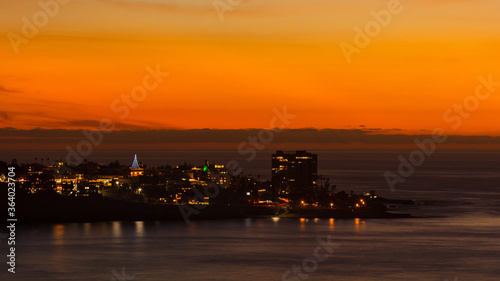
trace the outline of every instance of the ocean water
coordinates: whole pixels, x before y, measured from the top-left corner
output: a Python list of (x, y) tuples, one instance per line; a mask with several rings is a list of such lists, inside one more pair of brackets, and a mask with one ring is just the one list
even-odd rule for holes
[[(407, 158), (408, 152), (318, 152), (319, 173), (330, 178), (330, 182), (337, 185), (337, 189), (356, 192), (374, 190), (380, 195), (392, 198), (413, 199), (419, 204), (398, 211), (412, 213), (420, 218), (402, 219), (320, 219), (316, 220), (272, 218), (234, 220), (178, 222), (119, 222), (23, 225), (21, 217), (17, 231), (17, 274), (0, 273), (1, 280), (358, 280), (500, 280), (500, 153), (444, 152), (433, 154), (391, 193), (383, 175), (386, 170), (397, 172), (399, 154)], [(254, 161), (248, 162), (237, 153), (225, 152), (136, 152), (140, 160), (149, 165), (188, 163), (201, 164), (204, 159), (223, 163), (232, 159), (240, 162), (246, 173), (268, 179), (270, 172), (270, 152), (261, 152)], [(127, 160), (130, 155), (119, 159), (117, 152), (100, 154), (95, 153), (96, 161)], [(321, 261), (314, 257), (315, 250), (322, 244), (317, 239), (329, 244), (319, 252), (330, 256)], [(293, 270), (294, 265), (302, 273), (283, 276), (284, 271)], [(1, 252), (7, 252), (5, 240), (0, 236)]]
[[(500, 219), (496, 217), (460, 217), (384, 220), (347, 220), (253, 219), (210, 221), (195, 221), (187, 225), (183, 222), (118, 222), (36, 225), (21, 227), (18, 242), (18, 266), (15, 280), (218, 280), (425, 280), (499, 280), (500, 269), (498, 265), (500, 245), (498, 234), (500, 230)], [(301, 267), (303, 274), (307, 273), (307, 279), (294, 275), (282, 279), (285, 271), (292, 270), (293, 266)], [(314, 251), (321, 245), (318, 238), (327, 244), (331, 252), (324, 248), (320, 250), (321, 260), (314, 258)]]

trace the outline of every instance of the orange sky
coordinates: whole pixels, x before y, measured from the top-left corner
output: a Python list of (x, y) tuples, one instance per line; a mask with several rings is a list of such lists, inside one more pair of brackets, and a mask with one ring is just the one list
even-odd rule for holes
[[(25, 44), (19, 45), (17, 55), (9, 39), (9, 31), (22, 36), (23, 16), (31, 20), (34, 14), (41, 11), (38, 1), (23, 0), (0, 2), (0, 29), (4, 39), (0, 41), (0, 94), (2, 101), (0, 112), (0, 127), (30, 128), (97, 129), (97, 121), (108, 117), (123, 128), (157, 129), (162, 128), (220, 128), (225, 129), (248, 128), (268, 128), (273, 108), (287, 107), (289, 112), (298, 116), (288, 124), (288, 128), (357, 128), (361, 125), (371, 128), (398, 128), (410, 133), (441, 127), (453, 134), (477, 134), (500, 135), (497, 116), (500, 105), (500, 88), (487, 99), (456, 129), (443, 120), (443, 113), (475, 92), (479, 76), (493, 75), (493, 81), (500, 81), (500, 31), (498, 27), (500, 2), (476, 0), (418, 1), (401, 0), (402, 12), (392, 16), (391, 22), (347, 63), (339, 44), (343, 42), (353, 44), (356, 25), (362, 28), (373, 19), (370, 12), (385, 9), (390, 1), (290, 0), (271, 1), (255, 0), (244, 1), (226, 13), (221, 21), (210, 0), (151, 0), (145, 1), (123, 0), (72, 0), (59, 7), (59, 11)], [(171, 74), (122, 120), (111, 109), (112, 102), (142, 83), (147, 65)]]

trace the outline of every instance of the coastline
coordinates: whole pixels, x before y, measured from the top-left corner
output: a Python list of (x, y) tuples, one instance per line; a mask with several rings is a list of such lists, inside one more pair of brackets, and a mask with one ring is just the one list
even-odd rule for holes
[[(103, 197), (80, 198), (56, 196), (24, 196), (18, 199), (18, 215), (20, 223), (71, 223), (117, 221), (184, 221), (179, 205), (162, 205), (120, 200)], [(203, 220), (236, 219), (263, 217), (298, 218), (320, 218), (351, 219), (355, 218), (370, 219), (414, 218), (414, 215), (391, 213), (380, 208), (376, 208), (357, 211), (313, 208), (294, 208), (286, 212), (279, 211), (274, 207), (239, 205), (209, 205), (190, 216), (188, 220)]]

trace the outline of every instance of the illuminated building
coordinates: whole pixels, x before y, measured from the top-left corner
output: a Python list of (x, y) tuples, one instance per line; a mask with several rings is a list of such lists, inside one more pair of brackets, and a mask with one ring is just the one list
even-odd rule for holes
[(309, 153), (305, 151), (286, 152), (278, 151), (272, 155), (272, 182), (274, 191), (278, 194), (298, 194), (302, 193), (307, 189), (316, 186), (317, 174), (317, 154)]
[(213, 163), (211, 164), (207, 161), (205, 161), (205, 164), (202, 169), (207, 175), (208, 179), (214, 182), (214, 183), (222, 185), (229, 184), (230, 180), (230, 177), (227, 170), (223, 164), (217, 164)]
[(144, 172), (144, 169), (140, 167), (137, 159), (137, 155), (135, 155), (133, 163), (131, 168), (130, 169), (130, 176), (133, 177), (142, 176)]

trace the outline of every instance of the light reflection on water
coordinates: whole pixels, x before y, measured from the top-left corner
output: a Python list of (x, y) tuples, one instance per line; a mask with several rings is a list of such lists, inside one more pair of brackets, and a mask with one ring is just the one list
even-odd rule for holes
[(496, 266), (497, 254), (500, 250), (500, 243), (495, 235), (500, 231), (500, 218), (480, 218), (471, 216), (457, 218), (401, 219), (396, 220), (275, 218), (214, 221), (192, 221), (187, 225), (183, 222), (123, 222), (56, 224), (51, 227), (30, 226), (39, 230), (20, 229), (18, 263), (23, 266), (16, 275), (16, 280), (110, 280), (112, 269), (120, 271), (124, 266), (128, 274), (134, 275), (139, 280), (280, 280), (282, 273), (294, 264), (300, 264), (304, 258), (311, 256), (317, 244), (317, 237), (325, 238), (330, 234), (333, 243), (340, 244), (329, 259), (319, 264), (317, 269), (308, 280), (443, 280), (452, 276), (458, 276), (460, 280), (484, 280), (495, 277), (500, 273)]
[(54, 245), (63, 245), (64, 243), (64, 237), (66, 226), (62, 224), (56, 224), (58, 225), (54, 225), (53, 227), (52, 234), (53, 232), (53, 237), (52, 241)]
[[(252, 219), (213, 221), (192, 221), (187, 225), (183, 222), (110, 222), (39, 225), (21, 225), (17, 231), (18, 268), (15, 280), (111, 280), (113, 268), (119, 272), (125, 267), (127, 273), (136, 276), (136, 280), (280, 280), (282, 273), (312, 254), (317, 244), (317, 238), (331, 235), (334, 242), (341, 245), (328, 260), (319, 264), (318, 269), (306, 280), (437, 280), (452, 280), (456, 275), (459, 280), (498, 280), (500, 273), (498, 265), (500, 218), (498, 180), (500, 165), (500, 154), (488, 155), (435, 154), (391, 194), (382, 175), (384, 171), (397, 168), (397, 154), (330, 153), (321, 155), (321, 170), (326, 171), (339, 190), (367, 191), (371, 189), (392, 198), (417, 199), (426, 203), (415, 210), (419, 214), (440, 217), (436, 218), (379, 220), (357, 219)], [(366, 171), (362, 173), (343, 173), (342, 170), (358, 170)], [(253, 163), (269, 163), (267, 156)], [(454, 176), (458, 173), (467, 172), (464, 177)], [(466, 175), (484, 175), (478, 178)]]
[(121, 222), (119, 221), (115, 221), (114, 223), (113, 221), (111, 226), (112, 232), (112, 237), (116, 238), (120, 238), (122, 235), (122, 231)]
[(84, 223), (82, 224), (83, 226), (83, 236), (85, 237), (89, 237), (91, 234), (91, 225), (93, 224), (89, 223)]
[(135, 233), (136, 237), (144, 237), (144, 222), (142, 221), (136, 221), (135, 223), (135, 227), (136, 231)]

